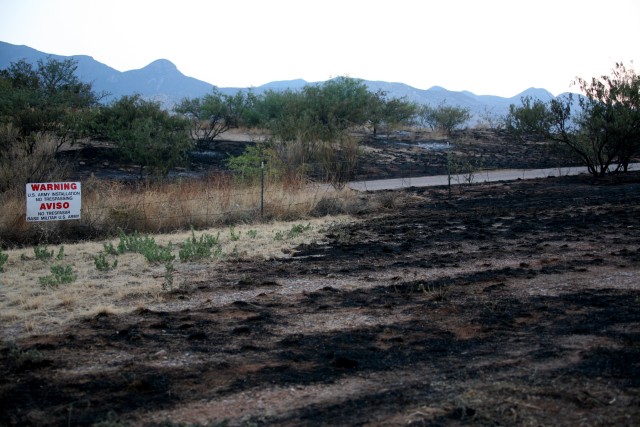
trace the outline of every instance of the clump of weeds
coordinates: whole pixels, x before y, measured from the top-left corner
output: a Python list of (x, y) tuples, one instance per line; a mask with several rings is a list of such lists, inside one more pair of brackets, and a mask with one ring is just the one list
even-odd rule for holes
[(181, 246), (179, 250), (179, 259), (183, 262), (209, 258), (213, 255), (219, 255), (221, 251), (219, 243), (219, 232), (217, 236), (213, 236), (205, 233), (196, 239), (195, 232), (192, 229), (192, 234)]
[(292, 226), (290, 230), (286, 231), (278, 231), (275, 235), (274, 239), (278, 241), (287, 240), (295, 238), (307, 231), (311, 230), (312, 226), (309, 224), (305, 225), (299, 224)]
[(115, 269), (117, 267), (118, 261), (117, 259), (114, 259), (112, 263), (109, 262), (107, 255), (110, 255), (106, 252), (102, 251), (94, 257), (94, 263), (97, 270), (105, 272)]
[(8, 260), (9, 256), (0, 249), (0, 272), (4, 272), (4, 265)]
[(129, 252), (142, 254), (149, 263), (164, 263), (173, 261), (175, 257), (172, 253), (171, 243), (168, 247), (163, 247), (157, 244), (154, 238), (149, 236), (142, 236), (139, 232), (135, 231), (132, 235), (128, 235), (121, 230), (119, 231), (120, 241), (117, 247), (117, 252), (121, 254)]
[(50, 268), (51, 275), (40, 277), (39, 280), (42, 288), (51, 287), (56, 287), (63, 284), (71, 283), (76, 280), (77, 276), (70, 265), (52, 265)]

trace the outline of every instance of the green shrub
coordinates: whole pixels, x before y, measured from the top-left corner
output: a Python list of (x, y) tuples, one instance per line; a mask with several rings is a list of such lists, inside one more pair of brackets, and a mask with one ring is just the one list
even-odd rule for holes
[(71, 282), (75, 281), (77, 277), (74, 273), (70, 265), (52, 265), (50, 268), (51, 274), (47, 276), (40, 277), (39, 279), (40, 283), (43, 288), (50, 287), (56, 287), (61, 284), (71, 283)]
[(103, 244), (104, 252), (109, 255), (118, 255), (118, 252), (112, 243), (108, 242)]
[(112, 264), (110, 264), (107, 258), (107, 252), (101, 252), (94, 257), (94, 261), (96, 268), (100, 271), (108, 271), (116, 268), (118, 262), (116, 258)]
[(117, 246), (117, 250), (118, 254), (131, 253), (142, 253), (144, 247), (147, 247), (155, 244), (155, 240), (151, 237), (145, 236), (141, 236), (138, 231), (134, 231), (131, 235), (127, 235), (122, 229), (119, 229), (119, 236), (120, 240)]
[(4, 265), (8, 259), (8, 254), (3, 253), (1, 249), (0, 250), (0, 272), (3, 272), (4, 270)]
[(196, 238), (193, 229), (192, 231), (192, 236), (183, 243), (179, 251), (179, 257), (182, 262), (185, 262), (193, 260), (208, 258), (212, 256), (212, 248), (217, 247), (216, 253), (220, 253), (219, 242), (219, 234), (215, 237), (206, 233), (201, 235), (199, 239)]
[(158, 245), (153, 237), (147, 236), (141, 236), (136, 230), (133, 234), (128, 235), (119, 229), (120, 241), (117, 248), (117, 252), (121, 254), (129, 252), (142, 254), (149, 263), (159, 263), (172, 261), (176, 258), (172, 253), (171, 245), (164, 247)]
[(279, 241), (284, 240), (292, 239), (307, 231), (311, 230), (312, 227), (310, 223), (305, 226), (301, 224), (293, 225), (291, 229), (286, 232), (280, 231), (276, 233), (274, 239)]
[(306, 226), (301, 224), (293, 225), (290, 231), (289, 232), (289, 238), (294, 238), (303, 233), (312, 229), (310, 222)]
[(230, 240), (232, 241), (236, 241), (240, 240), (241, 234), (241, 232), (237, 232), (236, 234), (235, 228), (232, 224), (230, 227)]
[(35, 246), (34, 249), (34, 254), (37, 260), (47, 261), (53, 258), (54, 252), (52, 249), (50, 252), (47, 246), (39, 247), (41, 246)]
[(172, 245), (170, 244), (166, 247), (158, 246), (154, 240), (153, 244), (144, 247), (143, 251), (139, 253), (141, 253), (149, 263), (164, 263), (173, 261), (175, 257), (172, 253)]

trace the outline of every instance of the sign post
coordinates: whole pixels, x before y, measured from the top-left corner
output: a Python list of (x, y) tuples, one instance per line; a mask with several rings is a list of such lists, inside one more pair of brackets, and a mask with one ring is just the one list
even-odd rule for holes
[(30, 183), (26, 184), (26, 202), (27, 206), (26, 221), (31, 222), (80, 219), (81, 205), (81, 186), (80, 182), (51, 182), (49, 183)]

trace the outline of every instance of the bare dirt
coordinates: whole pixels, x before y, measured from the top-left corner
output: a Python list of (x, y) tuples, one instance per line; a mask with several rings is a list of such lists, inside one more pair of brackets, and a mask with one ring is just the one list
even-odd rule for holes
[(621, 178), (594, 179), (584, 176), (455, 187), (451, 197), (446, 188), (410, 189), (380, 194), (387, 202), (387, 211), (362, 216), (357, 223), (333, 228), (322, 242), (298, 247), (289, 259), (228, 261), (223, 268), (195, 264), (189, 286), (170, 293), (162, 310), (142, 308), (131, 314), (101, 314), (44, 334), (18, 338), (0, 345), (0, 425), (144, 425), (278, 425), (455, 426), (470, 425), (631, 426), (640, 424), (640, 173), (631, 173)]

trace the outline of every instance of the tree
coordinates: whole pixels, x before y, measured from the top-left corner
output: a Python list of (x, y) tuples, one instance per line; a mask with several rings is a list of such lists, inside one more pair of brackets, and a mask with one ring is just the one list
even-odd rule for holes
[(580, 106), (583, 112), (578, 122), (587, 132), (591, 140), (600, 140), (606, 152), (605, 156), (615, 160), (617, 164), (616, 171), (621, 169), (627, 171), (631, 158), (640, 152), (640, 76), (632, 69), (628, 68), (622, 63), (616, 63), (610, 75), (603, 75), (599, 79), (593, 78), (589, 81), (578, 77), (576, 82), (586, 97), (579, 98)]
[(287, 90), (278, 92), (271, 90), (267, 91), (252, 104), (252, 123), (267, 128), (273, 137), (281, 141), (301, 141), (308, 142), (331, 141), (337, 138), (345, 131), (354, 127), (367, 124), (371, 110), (370, 106), (373, 97), (362, 80), (345, 77), (338, 77), (319, 84), (308, 84), (298, 91)]
[(60, 61), (49, 58), (38, 61), (35, 66), (23, 60), (11, 64), (6, 69), (0, 70), (0, 191), (18, 187), (27, 182), (65, 179), (67, 171), (64, 163), (55, 157), (65, 142), (73, 142), (87, 135), (87, 124), (102, 95), (93, 92), (91, 84), (81, 82), (76, 75), (77, 63), (71, 59)]
[(372, 96), (361, 79), (355, 79), (347, 77), (338, 77), (327, 81), (320, 85), (308, 85), (303, 88), (302, 95), (304, 102), (304, 113), (307, 117), (306, 123), (309, 128), (308, 138), (323, 141), (331, 141), (335, 139), (344, 131), (355, 126), (363, 126), (367, 121), (368, 106)]
[(110, 105), (103, 108), (97, 120), (97, 131), (102, 137), (114, 142), (119, 155), (122, 160), (138, 167), (139, 175), (152, 174), (158, 176), (166, 176), (173, 167), (186, 164), (193, 140), (189, 138), (188, 131), (189, 121), (180, 116), (174, 116), (161, 109), (159, 103), (144, 100), (138, 95), (124, 96)]
[(216, 137), (227, 131), (240, 125), (245, 114), (250, 110), (255, 98), (251, 94), (247, 95), (240, 91), (233, 96), (223, 94), (215, 87), (212, 93), (200, 98), (191, 99), (185, 98), (175, 107), (174, 111), (187, 117), (191, 123), (190, 133), (200, 149), (204, 149), (210, 145)]
[[(318, 176), (331, 177), (332, 181), (342, 180), (351, 173), (358, 153), (357, 142), (348, 136), (348, 131), (358, 126), (363, 126), (368, 123), (372, 95), (362, 80), (345, 77), (339, 77), (320, 84), (310, 84), (297, 91), (267, 91), (260, 97), (253, 100), (249, 114), (244, 115), (245, 121), (248, 116), (252, 125), (262, 127), (268, 131), (271, 138), (269, 142), (269, 154), (275, 157), (268, 162), (272, 168), (276, 165), (282, 168), (281, 176), (298, 176), (303, 173)], [(315, 167), (322, 170), (311, 170)]]
[(505, 120), (505, 126), (508, 133), (517, 140), (522, 141), (528, 138), (536, 137), (544, 133), (545, 129), (549, 128), (551, 117), (547, 104), (540, 100), (527, 96), (521, 98), (521, 106), (517, 107), (513, 104), (510, 105), (508, 113)]
[(84, 135), (82, 112), (97, 106), (102, 96), (93, 92), (91, 84), (82, 82), (76, 77), (77, 63), (73, 58), (60, 61), (48, 57), (47, 61), (39, 60), (36, 68), (23, 60), (11, 64), (7, 69), (0, 71), (0, 93), (2, 100), (0, 104), (0, 119), (4, 123), (11, 123), (18, 131), (16, 139), (28, 155), (34, 152), (41, 136), (45, 134), (57, 140), (56, 151), (67, 141), (73, 142)]
[(413, 122), (419, 110), (417, 104), (407, 101), (406, 97), (388, 99), (386, 91), (380, 90), (372, 94), (369, 103), (367, 116), (369, 123), (373, 129), (373, 135), (375, 139), (377, 132), (380, 127), (384, 125), (390, 128), (404, 124), (409, 124)]
[(405, 96), (402, 98), (393, 98), (386, 101), (384, 105), (383, 116), (383, 122), (389, 127), (393, 127), (401, 125), (408, 125), (413, 123), (417, 114), (419, 108), (417, 104), (407, 101)]
[(460, 128), (471, 119), (471, 114), (469, 109), (458, 106), (450, 106), (443, 102), (435, 108), (424, 104), (418, 113), (420, 121), (425, 125), (427, 125), (433, 130), (439, 130), (450, 136), (454, 130)]
[(582, 161), (593, 176), (603, 176), (608, 172), (626, 171), (632, 158), (640, 152), (640, 77), (631, 69), (626, 68), (622, 63), (616, 63), (611, 75), (589, 80), (577, 78), (576, 82), (584, 94), (576, 100), (571, 95), (544, 103), (540, 101), (532, 103), (526, 99), (522, 99), (522, 105), (518, 107), (512, 105), (507, 120), (508, 127), (514, 135), (528, 134), (541, 136), (549, 140), (559, 142), (569, 147)]

